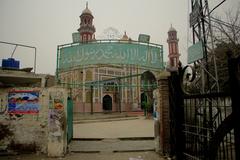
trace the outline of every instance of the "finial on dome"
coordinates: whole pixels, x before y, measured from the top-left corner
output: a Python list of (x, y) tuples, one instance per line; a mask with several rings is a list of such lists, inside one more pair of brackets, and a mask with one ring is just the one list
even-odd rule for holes
[(88, 2), (86, 2), (86, 9), (88, 9)]
[(129, 38), (126, 33), (126, 31), (124, 31), (124, 34), (122, 38), (120, 39), (125, 41), (129, 40)]
[(172, 22), (171, 24), (171, 28), (170, 26), (169, 32), (174, 32), (172, 31), (176, 32), (176, 29), (172, 26)]

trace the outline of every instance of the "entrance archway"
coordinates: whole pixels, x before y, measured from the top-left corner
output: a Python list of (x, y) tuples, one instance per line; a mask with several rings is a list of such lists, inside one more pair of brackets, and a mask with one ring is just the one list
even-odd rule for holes
[[(157, 86), (156, 85), (157, 82), (155, 77), (153, 73), (150, 71), (146, 71), (142, 74), (141, 78), (141, 82), (143, 85), (143, 87), (141, 87), (141, 91), (143, 92), (141, 95), (141, 107), (142, 111), (144, 109), (144, 105), (148, 105), (147, 111), (150, 113), (154, 112), (153, 111), (153, 90), (156, 89)], [(150, 104), (150, 108), (149, 106)]]
[(108, 95), (105, 95), (103, 98), (103, 110), (107, 111), (111, 111), (112, 109), (112, 97)]

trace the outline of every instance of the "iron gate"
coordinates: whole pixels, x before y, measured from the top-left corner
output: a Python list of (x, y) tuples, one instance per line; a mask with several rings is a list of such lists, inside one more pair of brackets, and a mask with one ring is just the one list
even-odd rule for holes
[(177, 159), (201, 160), (209, 159), (212, 160), (232, 160), (239, 159), (239, 152), (240, 141), (239, 139), (240, 135), (239, 118), (240, 114), (239, 110), (240, 104), (239, 100), (240, 96), (239, 75), (240, 56), (236, 59), (229, 59), (229, 81), (231, 88), (230, 93), (218, 93), (196, 94), (188, 95), (182, 89), (182, 84), (181, 80), (182, 72), (180, 68), (179, 73), (173, 73), (169, 79), (170, 95), (171, 119), (170, 123), (171, 127), (171, 150), (173, 155), (176, 155)]

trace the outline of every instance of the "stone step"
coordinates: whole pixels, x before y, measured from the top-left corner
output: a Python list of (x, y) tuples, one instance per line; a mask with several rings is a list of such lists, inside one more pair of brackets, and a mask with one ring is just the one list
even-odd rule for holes
[(87, 153), (109, 152), (129, 152), (148, 151), (155, 151), (155, 142), (153, 138), (147, 138), (145, 137), (142, 139), (138, 137), (137, 139), (131, 138), (133, 139), (115, 139), (107, 138), (109, 139), (95, 140), (97, 141), (91, 140), (72, 140), (72, 141), (69, 146), (69, 150), (70, 152)]

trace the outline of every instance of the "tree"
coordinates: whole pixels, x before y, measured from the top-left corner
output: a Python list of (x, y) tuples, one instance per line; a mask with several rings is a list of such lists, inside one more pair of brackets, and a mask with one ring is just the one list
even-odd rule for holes
[(220, 47), (220, 45), (224, 45), (224, 49), (226, 46), (226, 49), (232, 50), (232, 51), (234, 55), (232, 56), (236, 56), (239, 55), (240, 49), (240, 8), (240, 4), (236, 12), (234, 13), (231, 11), (230, 10), (225, 13), (225, 21), (221, 20), (223, 18), (216, 18), (212, 17), (213, 22), (214, 38), (215, 43), (219, 46), (216, 47)]
[[(208, 68), (208, 72), (210, 72), (209, 77), (209, 83), (206, 78), (204, 79), (206, 84), (204, 89), (206, 90), (210, 89), (207, 87), (210, 87), (212, 92), (215, 92), (216, 85), (215, 76), (216, 76), (215, 71), (214, 59), (213, 55), (215, 56), (215, 60), (217, 68), (218, 82), (220, 92), (221, 91), (228, 91), (229, 89), (228, 78), (229, 80), (228, 71), (228, 62), (227, 51), (231, 50), (233, 54), (232, 57), (237, 57), (240, 53), (240, 2), (239, 6), (236, 12), (229, 11), (225, 12), (225, 17), (211, 17), (211, 23), (213, 34), (213, 39), (209, 39), (210, 31), (211, 30), (207, 30), (207, 38), (208, 62), (207, 60)], [(201, 92), (202, 86), (203, 88), (201, 79), (202, 75), (202, 69), (206, 66), (202, 63), (197, 61), (194, 64), (195, 74), (195, 79), (189, 83), (186, 82), (184, 85), (185, 90), (190, 93), (197, 93)], [(213, 41), (214, 47), (215, 48), (209, 47)]]
[[(227, 51), (231, 50), (233, 54), (232, 57), (237, 57), (240, 53), (240, 5), (235, 13), (228, 11), (225, 14), (225, 21), (221, 20), (221, 18), (212, 18), (213, 22), (212, 27), (213, 25), (215, 47), (214, 50), (218, 72), (218, 80), (220, 91), (228, 91), (229, 89), (228, 78), (229, 80), (228, 69), (228, 62)], [(214, 64), (210, 62), (209, 65), (209, 71), (210, 73), (214, 73)], [(212, 83), (214, 82), (209, 82)]]

